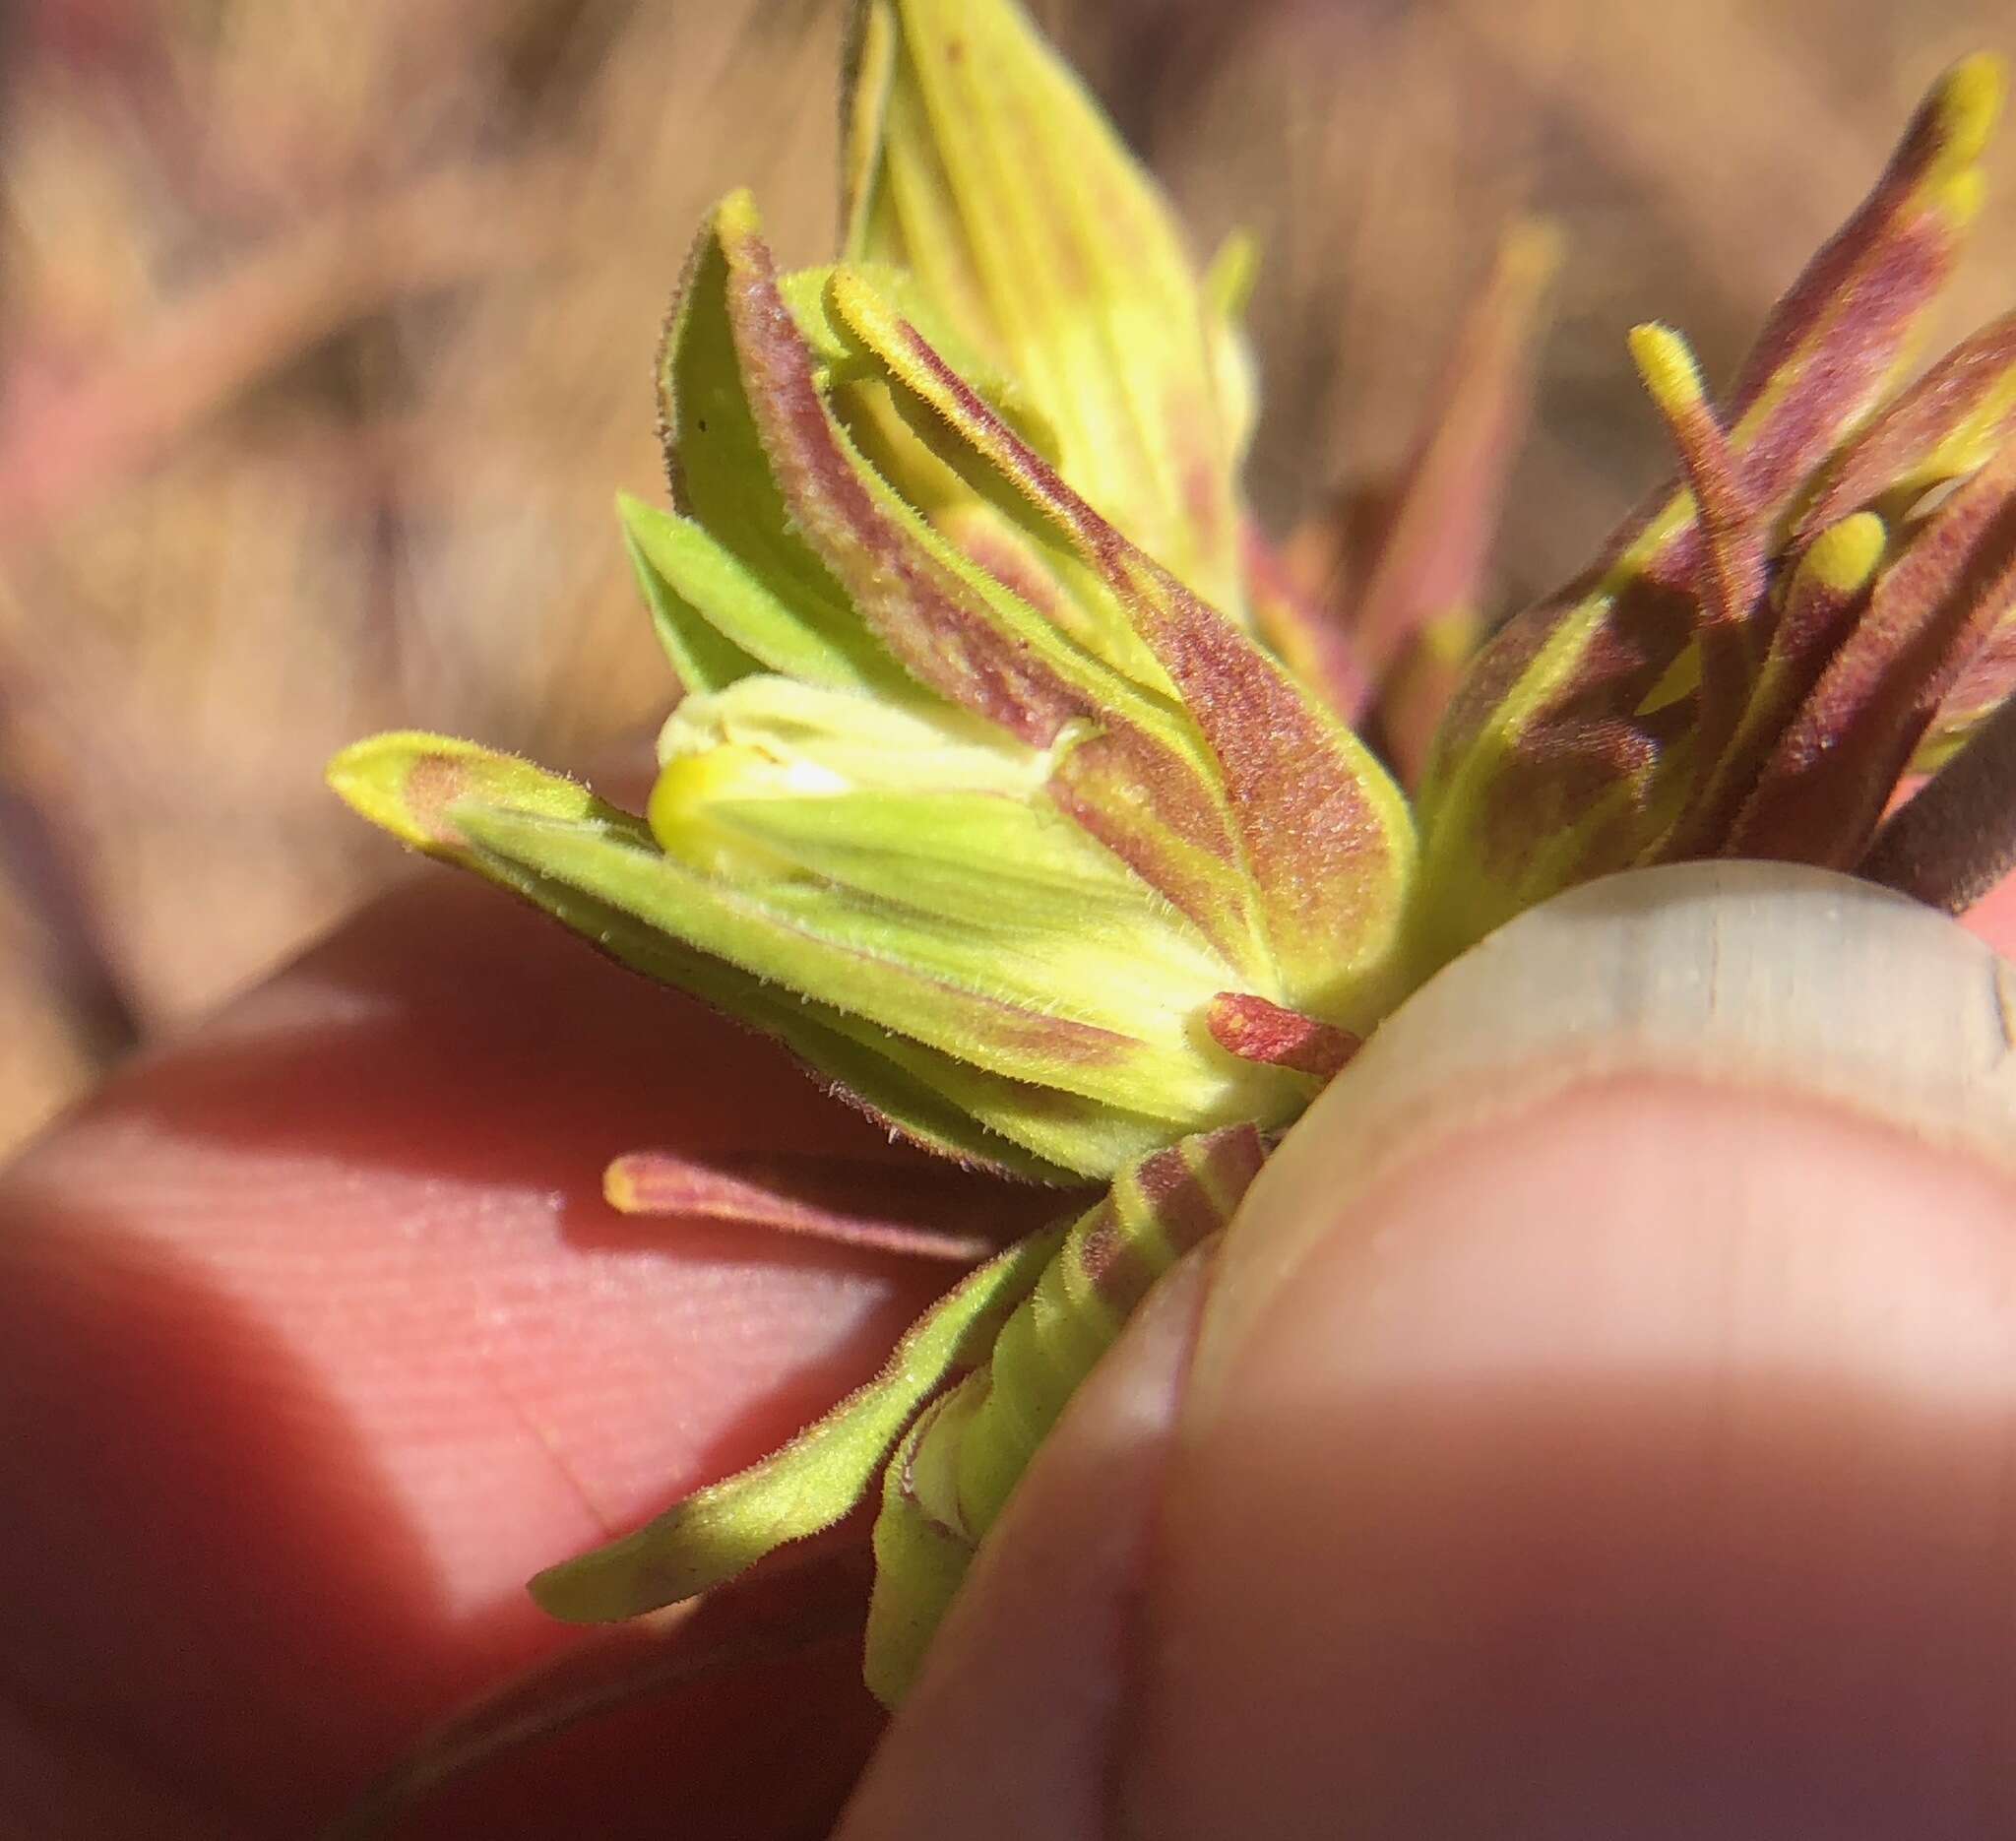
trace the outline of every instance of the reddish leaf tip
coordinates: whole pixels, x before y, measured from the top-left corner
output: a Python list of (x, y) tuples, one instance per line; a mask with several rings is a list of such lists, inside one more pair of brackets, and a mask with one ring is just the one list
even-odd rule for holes
[(1361, 1046), (1361, 1039), (1346, 1031), (1249, 993), (1218, 992), (1207, 1011), (1207, 1028), (1220, 1047), (1242, 1059), (1281, 1066), (1327, 1080), (1341, 1070)]

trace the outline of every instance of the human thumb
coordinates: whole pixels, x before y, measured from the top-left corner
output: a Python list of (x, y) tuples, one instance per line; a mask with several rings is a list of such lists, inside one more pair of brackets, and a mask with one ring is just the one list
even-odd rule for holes
[(1432, 981), (1386, 1025), (1276, 1154), (1215, 1258), (1179, 1270), (1080, 1393), (997, 1526), (854, 1804), (845, 1835), (1549, 1837), (2016, 1834), (2016, 971), (1940, 917), (1840, 877), (1759, 864), (1690, 865), (1598, 883), (1521, 919)]

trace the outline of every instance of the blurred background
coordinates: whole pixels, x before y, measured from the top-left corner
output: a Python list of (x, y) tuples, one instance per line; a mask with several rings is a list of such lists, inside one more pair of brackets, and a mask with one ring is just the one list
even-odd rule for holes
[[(419, 723), (577, 765), (662, 715), (666, 682), (614, 536), (612, 494), (658, 482), (648, 371), (659, 321), (698, 216), (730, 184), (752, 183), (787, 261), (830, 253), (839, 0), (0, 0), (0, 1151), (21, 1140), (121, 1054), (200, 1012), (325, 928), (398, 868), (393, 847), (340, 810), (319, 780), (326, 755), (366, 730)], [(1264, 263), (1252, 320), (1268, 392), (1252, 489), (1278, 533), (1343, 483), (1377, 479), (1399, 462), (1454, 326), (1508, 216), (1538, 207), (1567, 229), (1567, 256), (1493, 588), (1506, 609), (1571, 572), (1665, 463), (1622, 349), (1625, 328), (1652, 314), (1675, 320), (1725, 374), (1769, 303), (1868, 183), (1925, 81), (1961, 50), (2016, 44), (1999, 0), (1038, 0), (1036, 7), (1174, 191), (1204, 252), (1236, 223), (1259, 232)], [(1990, 157), (1997, 191), (1939, 331), (1955, 337), (2016, 296), (2016, 155)]]

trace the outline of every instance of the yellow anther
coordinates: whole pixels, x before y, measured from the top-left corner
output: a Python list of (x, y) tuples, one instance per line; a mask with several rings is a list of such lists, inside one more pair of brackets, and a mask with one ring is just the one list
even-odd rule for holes
[(1696, 358), (1684, 337), (1667, 325), (1651, 321), (1633, 328), (1628, 336), (1629, 349), (1646, 388), (1654, 403), (1670, 417), (1690, 413), (1704, 401), (1706, 393)]
[(1881, 561), (1888, 536), (1882, 518), (1864, 510), (1828, 527), (1815, 539), (1800, 560), (1796, 579), (1796, 586), (1815, 585), (1843, 598), (1858, 593), (1867, 582)]

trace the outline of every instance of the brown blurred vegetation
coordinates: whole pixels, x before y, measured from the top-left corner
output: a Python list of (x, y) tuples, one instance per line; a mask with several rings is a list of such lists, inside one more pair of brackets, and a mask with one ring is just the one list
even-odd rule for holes
[[(339, 810), (319, 783), (327, 753), (367, 729), (422, 723), (578, 765), (659, 714), (665, 684), (613, 537), (612, 492), (656, 481), (647, 365), (663, 303), (699, 213), (731, 183), (754, 184), (787, 259), (816, 260), (831, 236), (836, 0), (19, 0), (8, 10), (0, 124), (0, 1148), (26, 1134), (130, 1042), (172, 1028), (328, 924), (395, 867), (391, 848)], [(1654, 420), (1633, 396), (1621, 336), (1640, 317), (1673, 318), (1726, 372), (1766, 305), (1868, 181), (1923, 82), (1958, 51), (1995, 41), (1996, 0), (1696, 0), (1686, 7), (1634, 0), (1056, 0), (1037, 6), (1177, 193), (1204, 250), (1237, 222), (1259, 230), (1266, 259), (1252, 320), (1269, 391), (1253, 488), (1277, 529), (1342, 479), (1376, 477), (1398, 460), (1448, 335), (1506, 217), (1537, 206), (1566, 225), (1569, 256), (1499, 562), (1506, 604), (1569, 572), (1662, 466)], [(2001, 184), (1942, 332), (2005, 308), (2016, 226), (2008, 155), (1989, 162)]]

